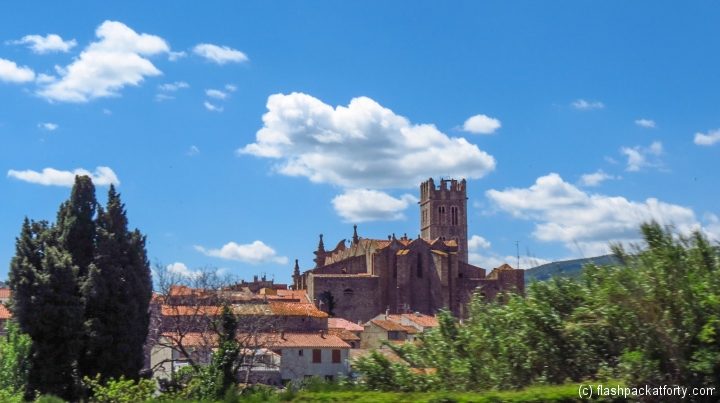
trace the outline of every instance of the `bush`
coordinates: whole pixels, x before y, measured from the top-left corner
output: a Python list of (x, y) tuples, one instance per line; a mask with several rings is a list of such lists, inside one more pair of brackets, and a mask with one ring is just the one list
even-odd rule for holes
[(84, 382), (92, 397), (90, 401), (96, 403), (136, 403), (145, 401), (150, 399), (156, 388), (156, 384), (154, 380), (141, 379), (136, 382), (132, 380), (126, 380), (122, 377), (118, 380), (109, 379), (104, 385), (101, 382), (101, 377), (99, 373), (94, 380), (87, 377), (84, 378)]

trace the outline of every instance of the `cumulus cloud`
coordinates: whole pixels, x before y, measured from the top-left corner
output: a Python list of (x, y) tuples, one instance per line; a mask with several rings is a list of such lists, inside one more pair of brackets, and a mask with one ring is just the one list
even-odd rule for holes
[(39, 128), (44, 129), (50, 131), (56, 130), (59, 126), (57, 124), (49, 123), (39, 123), (38, 126)]
[(589, 102), (583, 99), (578, 99), (578, 100), (572, 103), (571, 106), (577, 109), (584, 110), (596, 109), (600, 109), (604, 108), (604, 104), (601, 102)]
[(26, 66), (20, 67), (14, 62), (0, 58), (0, 80), (7, 82), (20, 83), (32, 81), (35, 79), (35, 74), (33, 70)]
[(608, 253), (607, 244), (612, 241), (625, 242), (639, 240), (638, 227), (642, 222), (654, 219), (664, 224), (671, 224), (682, 233), (688, 233), (693, 230), (700, 229), (713, 239), (720, 239), (720, 233), (711, 231), (698, 222), (692, 209), (677, 205), (665, 203), (651, 197), (643, 202), (630, 201), (622, 197), (614, 197), (598, 194), (588, 194), (566, 182), (557, 174), (553, 173), (537, 179), (534, 185), (526, 189), (510, 188), (502, 191), (494, 190), (487, 191), (486, 195), (498, 209), (509, 213), (516, 218), (535, 222), (535, 229), (532, 235), (538, 240), (548, 242), (561, 242), (570, 250), (577, 251), (575, 245), (581, 248), (580, 252), (587, 257)]
[(482, 237), (477, 235), (473, 235), (468, 241), (468, 250), (471, 251), (476, 251), (480, 249), (485, 249), (490, 247), (491, 243)]
[(379, 220), (397, 220), (406, 218), (402, 212), (413, 203), (417, 203), (418, 200), (414, 195), (406, 194), (397, 199), (381, 191), (364, 189), (347, 189), (344, 194), (336, 196), (332, 201), (333, 206), (338, 215), (344, 218), (344, 222), (359, 222)]
[(615, 176), (607, 174), (603, 170), (599, 169), (595, 173), (589, 174), (583, 174), (581, 177), (580, 184), (584, 186), (598, 186), (602, 181), (611, 179), (615, 179)]
[(192, 145), (187, 153), (187, 155), (192, 156), (199, 154), (200, 152), (199, 148), (193, 145)]
[[(639, 170), (644, 167), (659, 167), (662, 165), (658, 158), (663, 152), (662, 142), (658, 141), (654, 141), (649, 147), (636, 146), (632, 148), (624, 147), (621, 148), (621, 154), (625, 155), (628, 158), (626, 170), (631, 172)], [(654, 156), (654, 161), (649, 159)]]
[(250, 244), (237, 245), (234, 241), (225, 245), (220, 249), (206, 249), (200, 246), (195, 246), (195, 249), (208, 256), (216, 257), (229, 260), (234, 260), (252, 264), (267, 263), (273, 262), (283, 264), (288, 263), (288, 258), (283, 256), (277, 256), (276, 251), (261, 241), (257, 240)]
[(451, 138), (430, 124), (411, 124), (408, 119), (393, 112), (367, 97), (354, 98), (347, 107), (341, 106), (334, 108), (311, 96), (300, 93), (270, 95), (267, 104), (268, 112), (263, 115), (264, 126), (256, 133), (256, 142), (239, 149), (238, 153), (279, 160), (275, 170), (284, 175), (306, 177), (317, 183), (327, 183), (355, 189), (413, 187), (422, 181), (440, 172), (451, 176), (472, 179), (482, 177), (495, 168), (495, 159), (463, 138)]
[(196, 278), (202, 275), (202, 271), (200, 270), (193, 271), (188, 269), (184, 263), (178, 262), (173, 263), (167, 266), (167, 270), (172, 273), (177, 274), (184, 277), (191, 278)]
[(176, 91), (183, 88), (188, 88), (189, 84), (183, 81), (176, 81), (178, 82), (162, 84), (158, 86), (158, 89), (164, 91)]
[(73, 47), (77, 45), (77, 43), (74, 39), (67, 41), (63, 41), (59, 35), (53, 34), (48, 34), (47, 36), (43, 37), (39, 35), (28, 35), (19, 40), (14, 41), (10, 41), (10, 43), (19, 45), (23, 44), (27, 44), (32, 51), (39, 54), (43, 54), (53, 52), (68, 52)]
[(232, 92), (236, 91), (237, 89), (237, 87), (235, 85), (231, 84), (226, 84), (224, 88), (229, 91)]
[(39, 95), (51, 101), (72, 102), (86, 102), (95, 98), (119, 96), (118, 91), (127, 85), (137, 86), (145, 77), (163, 74), (146, 57), (170, 51), (169, 46), (161, 37), (145, 34), (138, 34), (121, 22), (105, 21), (95, 30), (99, 41), (90, 44), (73, 63), (64, 68), (55, 67), (61, 79), (47, 85), (38, 91)]
[(694, 139), (694, 143), (697, 145), (709, 146), (714, 144), (720, 140), (720, 129), (712, 130), (707, 133), (709, 134), (696, 133)]
[(638, 119), (640, 120), (635, 120), (635, 123), (638, 125), (642, 127), (650, 128), (654, 128), (656, 127), (656, 123), (652, 120), (642, 119)]
[(205, 100), (204, 105), (208, 110), (217, 112), (221, 112), (225, 109), (223, 107), (219, 107), (212, 104), (206, 101)]
[(8, 170), (8, 177), (12, 177), (24, 181), (44, 185), (73, 187), (75, 176), (82, 175), (90, 176), (95, 185), (103, 186), (113, 184), (117, 186), (120, 182), (114, 172), (108, 167), (97, 167), (93, 173), (81, 168), (70, 171), (61, 171), (51, 168), (46, 168), (41, 172), (29, 170), (22, 171)]
[(207, 96), (212, 98), (221, 99), (225, 99), (227, 96), (227, 94), (221, 91), (213, 89), (209, 89), (205, 91)]
[(501, 127), (501, 122), (497, 119), (489, 117), (485, 115), (475, 115), (466, 120), (463, 126), (463, 130), (469, 132), (473, 133), (486, 134), (492, 134), (497, 129)]
[(193, 52), (198, 55), (206, 58), (220, 65), (230, 62), (244, 62), (249, 60), (247, 56), (242, 52), (226, 46), (219, 46), (211, 44), (199, 44), (193, 48)]

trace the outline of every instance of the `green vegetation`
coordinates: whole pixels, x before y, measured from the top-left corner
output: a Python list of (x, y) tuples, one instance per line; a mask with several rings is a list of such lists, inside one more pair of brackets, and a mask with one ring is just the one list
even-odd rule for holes
[(545, 282), (532, 282), (525, 297), (511, 294), (493, 303), (485, 303), (477, 295), (469, 306), (469, 318), (462, 325), (446, 311), (439, 316), (440, 325), (421, 336), (422, 345), (389, 346), (414, 367), (433, 369), (432, 373), (423, 375), (389, 362), (379, 354), (361, 359), (357, 366), (368, 389), (386, 391), (481, 391), (525, 388), (530, 385), (575, 382), (590, 379), (618, 378), (630, 385), (667, 384), (698, 387), (720, 385), (720, 253), (699, 232), (687, 237), (679, 236), (653, 222), (641, 226), (645, 244), (629, 253), (619, 246), (613, 246), (617, 266), (586, 265), (580, 281), (557, 277)]
[[(70, 199), (61, 205), (56, 224), (52, 225), (45, 221), (34, 222), (26, 218), (16, 242), (16, 256), (11, 260), (8, 284), (13, 292), (9, 307), (21, 333), (31, 340), (30, 355), (22, 366), (28, 368), (26, 381), (23, 386), (25, 398), (31, 399), (36, 393), (55, 395), (72, 401), (86, 395), (82, 377), (95, 378), (99, 373), (102, 380), (124, 378), (137, 380), (144, 361), (143, 346), (148, 333), (149, 307), (152, 290), (149, 265), (145, 250), (145, 238), (138, 231), (128, 232), (126, 212), (113, 186), (109, 190), (107, 208), (100, 207), (95, 198), (95, 189), (89, 177), (80, 175), (75, 180)], [(25, 348), (25, 339), (16, 337), (8, 340), (11, 349)]]

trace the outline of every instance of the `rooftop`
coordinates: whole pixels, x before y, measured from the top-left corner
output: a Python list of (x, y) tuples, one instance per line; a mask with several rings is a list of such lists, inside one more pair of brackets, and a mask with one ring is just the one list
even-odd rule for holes
[[(276, 348), (350, 348), (350, 345), (345, 342), (339, 337), (335, 335), (321, 335), (318, 333), (260, 333), (255, 336), (248, 338), (257, 342), (257, 347)], [(171, 340), (175, 345), (177, 340), (182, 340), (182, 344), (187, 347), (192, 346), (200, 346), (215, 347), (217, 344), (217, 335), (213, 333), (204, 333), (195, 332), (183, 334), (181, 339), (177, 333), (164, 333), (162, 335)], [(239, 340), (247, 339), (247, 335), (238, 335)]]
[(374, 319), (370, 321), (370, 322), (380, 327), (385, 330), (390, 331), (402, 331), (407, 332), (407, 329), (399, 324), (389, 320), (382, 320)]
[(342, 318), (328, 318), (328, 327), (333, 328), (344, 329), (353, 332), (359, 332), (364, 330), (364, 327), (360, 325), (354, 323)]

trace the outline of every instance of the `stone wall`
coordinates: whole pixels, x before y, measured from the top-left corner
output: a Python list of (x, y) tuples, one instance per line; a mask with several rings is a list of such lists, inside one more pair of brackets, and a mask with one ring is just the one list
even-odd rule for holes
[(335, 317), (344, 318), (355, 323), (359, 321), (365, 322), (376, 316), (380, 309), (379, 303), (379, 278), (375, 276), (363, 275), (365, 276), (333, 274), (317, 274), (311, 273), (308, 278), (309, 285), (308, 293), (320, 310), (327, 312), (327, 305), (319, 303), (324, 292), (329, 291), (335, 298), (337, 304), (333, 312)]

